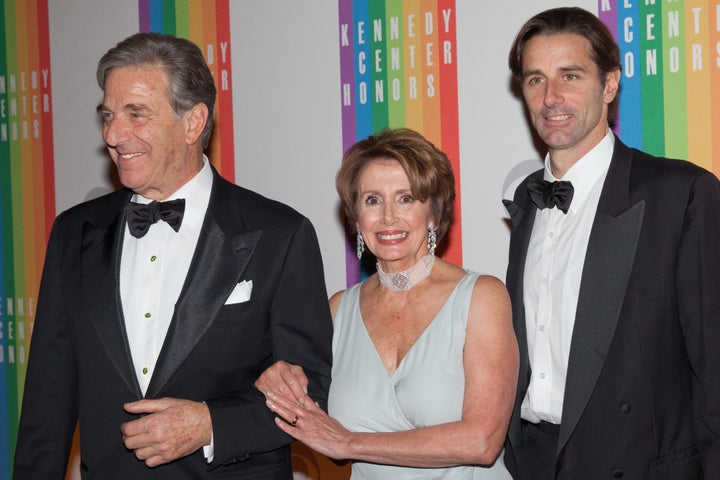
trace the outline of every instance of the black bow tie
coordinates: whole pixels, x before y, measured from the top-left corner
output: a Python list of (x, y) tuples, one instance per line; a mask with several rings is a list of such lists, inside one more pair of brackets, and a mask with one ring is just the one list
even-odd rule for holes
[(534, 178), (530, 178), (527, 185), (528, 191), (531, 199), (539, 209), (556, 207), (566, 214), (569, 208), (574, 192), (572, 184), (568, 181), (562, 181), (550, 182), (540, 179)]
[(151, 225), (160, 220), (165, 220), (177, 233), (182, 222), (185, 206), (185, 199), (179, 199), (175, 200), (162, 202), (153, 201), (148, 204), (143, 204), (131, 202), (126, 206), (126, 213), (128, 226), (131, 234), (137, 238), (142, 238), (148, 231)]

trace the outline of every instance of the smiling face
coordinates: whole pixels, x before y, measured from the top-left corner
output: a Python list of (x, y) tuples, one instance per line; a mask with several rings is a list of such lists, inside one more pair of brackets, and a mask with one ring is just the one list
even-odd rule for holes
[(198, 140), (204, 124), (203, 109), (207, 116), (207, 109), (203, 104), (199, 104), (178, 118), (169, 103), (169, 88), (165, 73), (155, 66), (146, 65), (135, 67), (121, 67), (112, 70), (106, 80), (103, 102), (97, 109), (103, 120), (102, 135), (113, 161), (116, 165), (121, 183), (127, 187), (149, 199), (162, 200), (168, 197), (191, 179), (202, 167), (202, 148)]
[(597, 66), (591, 57), (589, 42), (580, 35), (563, 33), (554, 35), (536, 35), (527, 42), (523, 51), (522, 68), (522, 90), (531, 120), (540, 137), (548, 147), (555, 176), (559, 178), (578, 160), (602, 140), (608, 130), (608, 106), (617, 95), (620, 73), (619, 69), (609, 72), (602, 83)]
[(377, 159), (368, 163), (361, 172), (358, 179), (357, 215), (359, 228), (367, 247), (377, 258), (384, 272), (399, 271), (411, 267), (424, 256), (428, 254), (427, 243), (427, 227), (433, 224), (429, 203), (417, 201), (413, 196), (409, 180), (400, 164), (393, 159)]

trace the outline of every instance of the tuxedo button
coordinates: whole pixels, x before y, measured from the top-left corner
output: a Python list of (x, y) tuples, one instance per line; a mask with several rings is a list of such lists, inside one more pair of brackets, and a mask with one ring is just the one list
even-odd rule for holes
[(618, 479), (623, 477), (624, 473), (622, 470), (615, 469), (612, 473), (611, 472), (612, 477)]
[(624, 413), (626, 414), (631, 412), (631, 405), (627, 403), (623, 403), (620, 408), (622, 413)]

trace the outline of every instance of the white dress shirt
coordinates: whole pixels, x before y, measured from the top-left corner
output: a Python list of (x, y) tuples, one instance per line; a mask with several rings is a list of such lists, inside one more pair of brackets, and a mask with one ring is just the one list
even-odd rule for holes
[[(166, 200), (185, 198), (185, 211), (180, 229), (177, 233), (163, 220), (151, 225), (146, 235), (138, 239), (131, 235), (127, 226), (125, 230), (120, 267), (120, 294), (126, 329), (135, 372), (143, 394), (147, 391), (159, 355), (174, 313), (174, 309), (189, 269), (207, 209), (213, 180), (212, 172), (208, 160), (204, 157), (204, 166), (197, 175)], [(151, 203), (149, 199), (134, 193), (132, 200), (139, 203)]]
[[(521, 418), (534, 423), (545, 421), (560, 425), (561, 421), (569, 354), (577, 306), (581, 277), (590, 234), (604, 181), (609, 167), (614, 147), (614, 136), (609, 129), (607, 135), (589, 152), (570, 168), (562, 179), (571, 182), (574, 188), (574, 194), (567, 215), (557, 208), (537, 210), (529, 245), (524, 274), (524, 302), (529, 359), (532, 372), (528, 389), (521, 407)], [(545, 158), (544, 180), (556, 181), (551, 172), (549, 156)]]

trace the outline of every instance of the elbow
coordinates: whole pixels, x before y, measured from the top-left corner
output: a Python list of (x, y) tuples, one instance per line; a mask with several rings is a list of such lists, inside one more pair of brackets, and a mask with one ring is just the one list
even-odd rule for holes
[(497, 439), (485, 437), (486, 438), (477, 438), (475, 442), (473, 442), (474, 448), (468, 450), (469, 457), (464, 461), (468, 464), (475, 465), (490, 466), (494, 464), (502, 450), (504, 443), (504, 437)]
[(480, 451), (477, 460), (477, 465), (489, 466), (493, 465), (497, 459), (502, 449), (503, 443), (499, 443), (497, 444), (485, 449), (481, 453)]

